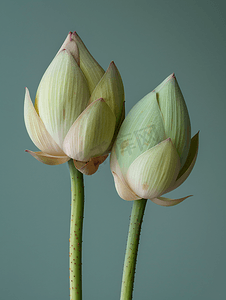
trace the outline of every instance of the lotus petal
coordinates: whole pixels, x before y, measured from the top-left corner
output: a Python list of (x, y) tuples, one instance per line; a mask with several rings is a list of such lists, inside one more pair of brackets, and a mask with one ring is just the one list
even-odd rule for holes
[(72, 39), (74, 39), (79, 49), (80, 61), (80, 67), (86, 78), (88, 83), (89, 89), (91, 94), (102, 77), (103, 76), (105, 72), (95, 59), (93, 57), (88, 50), (81, 39), (75, 31), (72, 35)]
[(98, 99), (98, 100), (90, 104), (78, 118), (71, 127), (64, 141), (63, 148), (66, 154), (76, 160), (81, 161), (87, 161), (91, 158), (101, 156), (106, 150), (109, 146), (111, 142), (114, 133), (115, 127), (115, 117), (108, 105), (107, 105), (103, 99)]
[(199, 135), (199, 131), (191, 140), (190, 148), (189, 151), (186, 162), (185, 163), (183, 167), (180, 171), (178, 175), (177, 179), (173, 186), (169, 188), (166, 192), (167, 193), (175, 189), (181, 185), (187, 178), (190, 174), (195, 164), (197, 157), (198, 153)]
[(187, 157), (190, 145), (191, 133), (191, 128), (189, 116), (185, 101), (182, 94), (174, 74), (172, 74), (163, 81), (154, 91), (157, 95), (158, 103), (163, 117), (166, 135), (168, 137), (170, 137), (179, 154), (181, 162), (181, 167), (183, 167)]
[(191, 195), (178, 199), (173, 199), (162, 197), (155, 198), (149, 199), (156, 204), (163, 206), (173, 206), (178, 204), (183, 201), (189, 197), (193, 196)]
[(73, 40), (72, 40), (66, 45), (65, 50), (72, 55), (78, 65), (79, 67), (80, 65), (80, 59), (78, 47), (75, 41)]
[(139, 156), (131, 165), (128, 170), (127, 175), (127, 181), (130, 187), (139, 197), (147, 199), (151, 199), (159, 196), (163, 194), (167, 189), (176, 179), (180, 169), (180, 162), (179, 157), (171, 139), (167, 139), (154, 147), (148, 150)]
[(54, 140), (46, 129), (41, 119), (38, 115), (32, 103), (28, 89), (26, 88), (25, 94), (24, 111), (24, 115), (25, 125), (28, 133), (31, 139), (36, 146), (42, 151), (50, 155), (59, 155), (61, 156), (66, 154), (63, 151)]
[(136, 158), (146, 151), (150, 149), (161, 142), (166, 139), (165, 131), (162, 116), (160, 111), (155, 93), (149, 93), (140, 101), (134, 106), (127, 116), (122, 124), (117, 137), (115, 145), (116, 153), (119, 164), (122, 172), (125, 177), (129, 167)]
[(54, 59), (44, 74), (37, 91), (36, 100), (36, 108), (46, 128), (58, 145), (62, 147), (64, 139), (68, 131), (74, 122), (84, 109), (86, 108), (90, 95), (87, 83), (85, 78), (79, 67), (73, 57), (66, 50), (60, 52)]
[(57, 53), (57, 56), (62, 50), (66, 50), (71, 53), (72, 57), (73, 56), (79, 66), (80, 64), (79, 50), (77, 45), (73, 34), (71, 33), (73, 32), (69, 32), (68, 36), (67, 37), (61, 47)]
[(124, 93), (124, 89), (122, 80), (119, 72), (117, 68), (114, 63), (115, 62), (111, 62), (108, 69), (107, 70), (91, 95), (91, 97), (89, 103), (91, 103), (97, 99), (102, 98), (104, 99), (109, 106), (116, 117), (116, 127), (117, 127), (121, 119), (121, 117), (123, 109), (124, 97), (125, 99)]
[(57, 156), (49, 155), (45, 153), (41, 152), (35, 152), (28, 150), (24, 150), (29, 153), (35, 158), (39, 161), (45, 164), (50, 165), (57, 165), (62, 164), (70, 160), (70, 158), (66, 156)]

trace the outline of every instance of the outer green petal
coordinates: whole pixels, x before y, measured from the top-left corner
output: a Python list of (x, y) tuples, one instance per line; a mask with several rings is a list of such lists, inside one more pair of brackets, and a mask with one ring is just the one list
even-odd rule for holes
[(131, 164), (138, 156), (159, 143), (166, 139), (163, 121), (156, 97), (156, 93), (150, 93), (147, 95), (134, 106), (125, 119), (119, 131), (115, 144), (117, 159), (123, 174), (125, 175), (128, 169)]
[(75, 40), (79, 49), (80, 61), (80, 67), (85, 76), (87, 80), (90, 92), (91, 94), (104, 74), (105, 72), (102, 68), (93, 57), (88, 50), (76, 32), (74, 32), (71, 38)]
[(82, 111), (86, 108), (90, 95), (86, 80), (83, 74), (71, 54), (65, 50), (59, 53), (54, 59), (46, 71), (41, 81), (37, 92), (36, 101), (36, 108), (48, 131), (57, 143), (62, 147), (64, 138), (71, 126)]
[(139, 156), (131, 165), (128, 170), (127, 177), (127, 181), (132, 190), (139, 196), (146, 199), (151, 199), (159, 196), (163, 194), (167, 189), (176, 179), (180, 169), (180, 160), (176, 150), (173, 144), (169, 138)]
[(187, 157), (190, 145), (191, 133), (191, 128), (189, 116), (185, 101), (182, 94), (174, 74), (172, 74), (167, 78), (154, 90), (157, 94), (159, 106), (163, 116), (165, 126), (165, 130), (167, 137), (170, 137), (177, 150), (180, 157), (181, 163), (181, 167), (183, 167)]
[(116, 117), (116, 128), (121, 120), (121, 116), (123, 112), (124, 94), (124, 89), (122, 80), (119, 72), (117, 68), (114, 63), (115, 62), (111, 62), (106, 72), (100, 81), (91, 95), (90, 102), (88, 103), (90, 103), (96, 100), (96, 99), (103, 98), (112, 110)]
[(88, 161), (91, 157), (101, 156), (106, 150), (109, 146), (113, 137), (114, 132), (115, 128), (115, 117), (108, 105), (107, 105), (103, 99), (98, 99), (98, 100), (89, 105), (86, 109), (78, 118), (74, 123), (70, 129), (67, 135), (63, 144), (63, 148), (66, 154), (70, 157), (76, 160), (83, 161)]
[(187, 178), (190, 174), (195, 164), (197, 157), (198, 153), (199, 135), (199, 131), (191, 140), (190, 148), (187, 159), (183, 167), (180, 171), (178, 175), (177, 179), (174, 185), (167, 190), (166, 192), (169, 192), (175, 189), (181, 185)]
[(155, 198), (151, 199), (151, 201), (159, 205), (164, 206), (173, 206), (178, 204), (181, 203), (181, 202), (189, 197), (193, 196), (191, 195), (178, 199), (173, 199), (162, 197)]
[(28, 89), (26, 88), (25, 94), (24, 109), (24, 115), (25, 125), (28, 133), (31, 139), (36, 146), (42, 151), (49, 154), (50, 155), (56, 155), (60, 156), (65, 155), (63, 151), (54, 140), (46, 129), (41, 119), (38, 115), (32, 103)]
[(26, 151), (39, 161), (45, 164), (50, 165), (57, 165), (62, 164), (70, 160), (70, 158), (66, 156), (55, 156), (49, 155), (45, 153), (41, 152), (35, 152), (28, 150), (26, 150)]

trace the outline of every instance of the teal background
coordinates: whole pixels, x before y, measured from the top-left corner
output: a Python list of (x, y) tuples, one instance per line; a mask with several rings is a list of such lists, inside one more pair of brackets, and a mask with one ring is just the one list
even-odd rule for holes
[[(68, 165), (52, 166), (41, 164), (23, 150), (36, 150), (25, 129), (23, 115), (24, 87), (28, 86), (33, 100), (41, 77), (69, 31), (77, 31), (97, 61), (106, 69), (110, 61), (114, 60), (123, 78), (126, 96), (126, 114), (145, 95), (151, 91), (169, 75), (174, 72), (184, 95), (190, 115), (193, 135), (200, 129), (200, 148), (197, 162), (192, 173), (185, 183), (169, 196), (177, 198), (191, 194), (195, 195), (177, 206), (169, 208), (161, 207), (149, 201), (147, 206), (142, 229), (134, 291), (134, 300), (191, 300), (223, 300), (226, 296), (226, 249), (225, 148), (226, 110), (225, 100), (226, 6), (225, 1), (193, 0), (188, 1), (178, 0), (139, 1), (131, 0), (98, 1), (84, 0), (80, 1), (26, 0), (2, 0), (0, 13), (1, 49), (0, 127), (1, 135), (1, 189), (0, 212), (0, 298), (10, 300), (56, 300), (69, 299), (68, 251), (70, 204), (70, 183)], [(116, 193), (108, 159), (92, 177), (85, 176), (85, 207), (83, 257), (83, 289), (84, 299), (112, 300), (119, 299), (122, 270), (129, 219), (132, 203), (122, 200)]]

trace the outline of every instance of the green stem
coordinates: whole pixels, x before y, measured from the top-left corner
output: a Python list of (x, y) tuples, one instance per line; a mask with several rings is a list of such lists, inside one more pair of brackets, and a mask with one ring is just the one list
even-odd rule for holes
[(133, 204), (131, 216), (130, 221), (128, 237), (125, 258), (124, 265), (120, 300), (131, 300), (133, 291), (134, 279), (136, 264), (138, 248), (140, 236), (142, 222), (147, 200), (143, 199), (141, 200), (135, 200)]
[(72, 159), (68, 163), (70, 172), (71, 184), (71, 217), (69, 247), (69, 261), (70, 265), (69, 267), (70, 277), (69, 275), (70, 283), (70, 300), (82, 300), (82, 265), (81, 261), (82, 257), (82, 233), (83, 223), (84, 201), (84, 195), (83, 174), (76, 169)]

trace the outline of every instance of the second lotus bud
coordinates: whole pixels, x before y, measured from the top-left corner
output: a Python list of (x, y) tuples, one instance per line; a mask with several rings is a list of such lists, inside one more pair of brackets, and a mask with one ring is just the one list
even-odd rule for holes
[(154, 90), (137, 103), (129, 113), (121, 126), (118, 136), (112, 150), (111, 159), (111, 170), (113, 174), (117, 191), (122, 198), (126, 200), (150, 199), (157, 204), (168, 206), (177, 204), (188, 197), (174, 200), (160, 196), (176, 188), (183, 183), (190, 173), (194, 165), (197, 156), (198, 146), (198, 134), (191, 139), (191, 129), (188, 111), (182, 94), (174, 74), (168, 77)]

